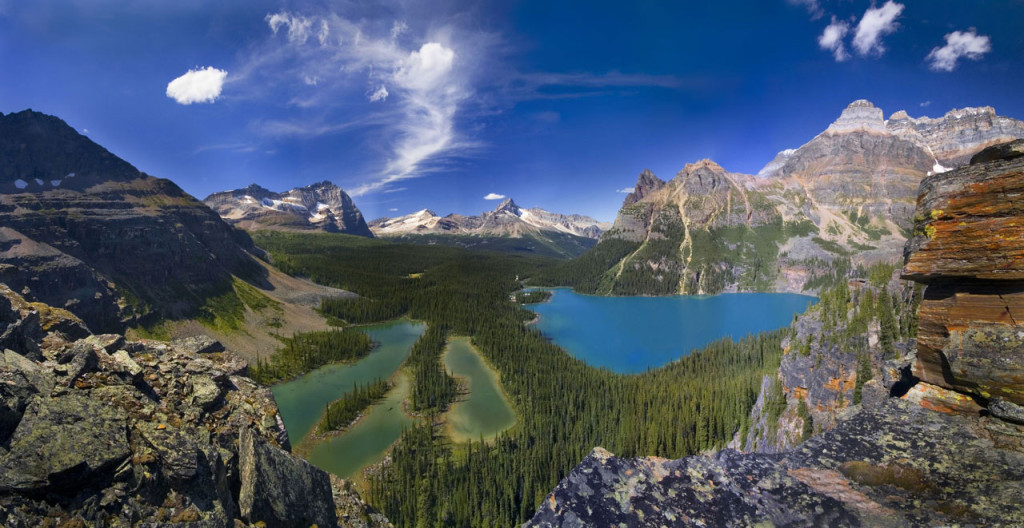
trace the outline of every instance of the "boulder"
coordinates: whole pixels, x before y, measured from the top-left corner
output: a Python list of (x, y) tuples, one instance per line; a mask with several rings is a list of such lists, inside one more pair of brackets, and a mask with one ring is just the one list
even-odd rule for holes
[(171, 341), (171, 346), (183, 352), (194, 354), (204, 354), (217, 352), (221, 352), (225, 350), (221, 343), (205, 335), (198, 335), (189, 337), (176, 339)]
[(84, 341), (104, 350), (109, 353), (113, 353), (123, 347), (125, 343), (125, 340), (123, 336), (116, 334), (102, 334), (89, 336)]
[(10, 438), (14, 433), (31, 399), (40, 392), (40, 386), (46, 389), (47, 395), (53, 387), (53, 375), (48, 376), (37, 367), (34, 362), (10, 350), (6, 350), (0, 357), (0, 449), (5, 448)]
[(9, 453), (0, 463), (0, 491), (29, 491), (72, 488), (81, 484), (96, 474), (112, 469), (129, 456), (130, 451), (127, 439), (127, 417), (123, 412), (102, 402), (74, 392), (55, 398), (36, 398), (28, 406), (11, 440)]
[(265, 440), (248, 428), (243, 428), (239, 437), (239, 465), (241, 485), (239, 505), (243, 519), (251, 523), (263, 522), (270, 526), (305, 528), (314, 524), (321, 526), (336, 526), (337, 520), (329, 477), (326, 472), (286, 452), (268, 445)]
[(992, 415), (1005, 421), (1020, 425), (1024, 425), (1024, 407), (1015, 404), (1001, 398), (994, 398), (989, 402), (988, 409)]
[(206, 410), (210, 410), (217, 402), (221, 400), (222, 391), (214, 379), (207, 375), (198, 375), (192, 377), (190, 381), (191, 385), (191, 403)]

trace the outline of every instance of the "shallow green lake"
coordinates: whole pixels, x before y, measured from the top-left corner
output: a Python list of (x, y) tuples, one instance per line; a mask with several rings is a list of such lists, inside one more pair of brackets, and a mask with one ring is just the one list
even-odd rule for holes
[(465, 378), (468, 382), (469, 393), (463, 400), (456, 402), (446, 416), (450, 435), (457, 442), (492, 438), (500, 432), (512, 426), (516, 421), (516, 416), (501, 389), (500, 380), (495, 372), (489, 368), (477, 351), (472, 347), (469, 338), (461, 337), (450, 340), (443, 356), (444, 367), (455, 376)]
[[(425, 324), (401, 320), (362, 328), (378, 345), (365, 357), (354, 363), (328, 365), (288, 382), (276, 385), (271, 388), (289, 435), (290, 442), (295, 446), (304, 438), (322, 415), (328, 403), (341, 397), (353, 389), (356, 384), (364, 385), (378, 378), (387, 379), (391, 377), (409, 354), (414, 343), (425, 332)], [(391, 440), (384, 447), (390, 446)]]
[(403, 429), (412, 425), (413, 420), (402, 411), (402, 401), (409, 396), (410, 384), (407, 375), (401, 374), (396, 377), (396, 386), (383, 400), (371, 407), (367, 414), (354, 426), (343, 434), (329, 439), (314, 446), (310, 451), (307, 458), (314, 465), (338, 476), (351, 479), (357, 477), (361, 468), (380, 461), (387, 450), (399, 437)]
[(723, 337), (741, 338), (747, 335), (784, 327), (791, 323), (794, 315), (802, 312), (817, 299), (803, 295), (779, 293), (739, 293), (710, 296), (627, 297), (604, 297), (578, 294), (567, 288), (554, 288), (549, 302), (525, 306), (539, 315), (537, 327), (542, 333), (575, 357), (585, 360), (588, 364), (624, 373), (634, 373), (661, 366)]

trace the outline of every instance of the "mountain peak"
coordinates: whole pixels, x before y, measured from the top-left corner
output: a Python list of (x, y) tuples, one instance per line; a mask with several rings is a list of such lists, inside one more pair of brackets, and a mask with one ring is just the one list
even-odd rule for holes
[(846, 107), (847, 109), (856, 108), (875, 108), (875, 106), (869, 101), (865, 99), (859, 99), (852, 102)]
[(626, 196), (624, 202), (624, 206), (629, 205), (638, 201), (658, 190), (665, 186), (665, 182), (656, 177), (650, 169), (644, 169), (639, 175), (633, 192)]
[(884, 123), (882, 110), (876, 107), (869, 101), (861, 99), (849, 104), (842, 112), (839, 118), (828, 127), (825, 134), (841, 134), (859, 132), (888, 133)]
[(322, 181), (318, 182), (305, 186), (304, 189), (312, 190), (331, 189), (337, 188), (337, 185), (327, 179)]
[(518, 216), (520, 209), (518, 205), (514, 201), (512, 198), (507, 198), (501, 202), (494, 211), (495, 213), (502, 212), (508, 212)]
[(724, 168), (712, 160), (705, 158), (693, 163), (686, 164), (683, 169), (683, 172), (690, 172), (702, 168), (707, 168), (716, 172), (726, 172)]
[(0, 166), (0, 193), (42, 192), (58, 188), (83, 191), (97, 184), (110, 181), (129, 181), (144, 177), (142, 173), (125, 161), (117, 157), (76, 130), (58, 117), (30, 110), (0, 115), (0, 159), (5, 160)]
[(256, 183), (253, 183), (248, 186), (240, 190), (247, 194), (251, 194), (255, 193), (260, 194), (267, 193), (271, 193), (272, 191)]

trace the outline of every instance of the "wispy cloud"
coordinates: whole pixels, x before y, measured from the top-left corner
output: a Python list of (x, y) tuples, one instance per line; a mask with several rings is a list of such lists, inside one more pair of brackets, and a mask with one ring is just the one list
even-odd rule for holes
[(843, 40), (850, 28), (849, 23), (837, 19), (833, 16), (832, 21), (826, 28), (818, 40), (819, 46), (823, 49), (832, 51), (836, 61), (841, 62), (847, 60), (850, 56), (845, 47)]
[(193, 156), (204, 152), (213, 151), (222, 151), (247, 152), (252, 152), (257, 150), (258, 146), (250, 143), (229, 143), (225, 144), (220, 144), (200, 146), (193, 151)]
[(934, 71), (950, 72), (955, 69), (960, 58), (966, 58), (972, 60), (978, 60), (986, 53), (991, 52), (991, 44), (989, 36), (978, 35), (974, 27), (965, 32), (957, 31), (945, 35), (946, 45), (934, 48), (925, 59), (929, 62), (929, 67)]
[(867, 9), (857, 26), (852, 43), (857, 52), (862, 56), (874, 55), (881, 56), (886, 50), (882, 42), (883, 37), (896, 31), (900, 25), (895, 21), (902, 12), (905, 6), (890, 0), (880, 7), (874, 7)]
[(180, 104), (185, 105), (196, 103), (213, 103), (221, 94), (225, 79), (227, 75), (227, 71), (212, 67), (191, 70), (169, 82), (166, 89), (166, 95)]
[(485, 200), (501, 200), (506, 198), (506, 196), (502, 194), (499, 194), (491, 192), (493, 193), (489, 193), (482, 198)]
[(931, 105), (931, 101), (929, 100), (919, 103), (919, 105), (920, 107), (925, 108), (929, 107)]
[[(474, 136), (489, 118), (523, 101), (548, 98), (588, 97), (599, 93), (634, 91), (648, 87), (672, 89), (706, 88), (705, 80), (615, 72), (591, 73), (519, 72), (503, 65), (511, 48), (499, 35), (478, 29), (428, 23), (410, 25), (402, 20), (402, 7), (396, 7), (390, 18), (348, 18), (330, 10), (283, 10), (265, 15), (266, 39), (253, 47), (227, 80), (233, 98), (254, 100), (281, 99), (282, 111), (278, 116), (253, 119), (249, 126), (261, 135), (274, 139), (302, 139), (357, 132), (370, 157), (377, 156), (377, 162), (362, 160), (359, 174), (348, 175), (359, 182), (348, 193), (356, 197), (393, 189), (399, 181), (425, 176), (477, 151), (483, 146)], [(552, 112), (539, 114), (536, 118), (554, 123), (561, 116)], [(447, 17), (446, 24), (458, 23), (458, 17)]]
[(616, 191), (617, 193), (621, 193), (626, 194), (632, 193), (635, 189), (632, 187), (624, 187), (626, 188), (618, 189)]
[(786, 1), (792, 5), (801, 6), (805, 7), (813, 20), (820, 18), (824, 15), (824, 10), (819, 4), (818, 0), (788, 0)]

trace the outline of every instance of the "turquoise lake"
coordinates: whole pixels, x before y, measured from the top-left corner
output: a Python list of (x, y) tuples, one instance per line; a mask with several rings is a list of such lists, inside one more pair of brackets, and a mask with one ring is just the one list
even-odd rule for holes
[[(408, 356), (413, 345), (425, 331), (425, 324), (403, 320), (392, 322), (358, 328), (370, 336), (376, 345), (369, 355), (351, 364), (333, 364), (322, 367), (291, 381), (273, 386), (272, 390), (292, 444), (298, 444), (321, 417), (328, 403), (342, 397), (353, 389), (357, 384), (364, 385), (378, 379), (389, 379)], [(384, 444), (385, 449), (393, 439)]]
[(554, 288), (549, 302), (525, 306), (539, 315), (536, 327), (546, 336), (569, 353), (593, 366), (606, 367), (619, 373), (636, 373), (668, 363), (723, 337), (741, 338), (750, 334), (777, 329), (789, 325), (794, 317), (818, 300), (814, 297), (796, 294), (774, 293), (740, 293), (709, 296), (629, 297), (604, 297), (578, 294), (567, 288)]

